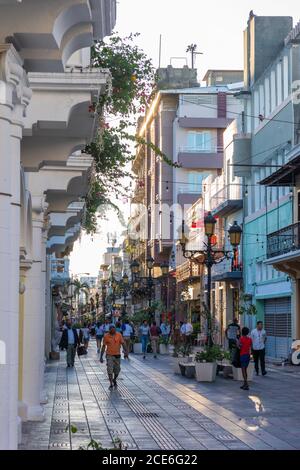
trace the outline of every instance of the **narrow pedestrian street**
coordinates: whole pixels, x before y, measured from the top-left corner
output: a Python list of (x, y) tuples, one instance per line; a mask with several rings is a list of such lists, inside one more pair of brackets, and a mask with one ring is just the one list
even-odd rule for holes
[[(74, 369), (66, 369), (64, 353), (59, 362), (52, 362), (47, 365), (45, 378), (48, 395), (48, 403), (45, 407), (46, 419), (41, 423), (23, 423), (23, 439), (19, 449), (39, 449), (44, 450), (77, 449), (88, 444), (91, 438), (101, 443), (104, 448), (111, 448), (113, 439), (118, 437), (128, 449), (192, 450), (270, 450), (274, 449), (287, 450), (300, 449), (300, 402), (296, 399), (300, 380), (300, 370), (270, 366), (266, 377), (255, 377), (248, 392), (240, 390), (239, 383), (221, 376), (213, 383), (205, 384), (173, 374), (172, 357), (162, 355), (156, 360), (149, 356), (144, 363), (141, 356), (131, 355), (129, 362), (123, 360), (118, 390), (109, 391), (105, 364), (99, 364), (94, 341), (92, 340), (88, 355), (76, 360)], [(73, 435), (69, 430), (68, 425), (76, 426), (77, 432)]]

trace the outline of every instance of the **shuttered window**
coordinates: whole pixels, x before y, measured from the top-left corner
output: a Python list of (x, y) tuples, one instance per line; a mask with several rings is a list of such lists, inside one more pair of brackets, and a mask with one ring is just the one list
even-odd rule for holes
[(281, 298), (274, 300), (269, 300), (265, 301), (265, 326), (268, 336), (291, 337), (291, 302), (290, 298)]
[(289, 355), (292, 341), (291, 334), (291, 298), (276, 298), (278, 299), (265, 300), (265, 328), (267, 333), (266, 354), (271, 357), (283, 359), (287, 359)]

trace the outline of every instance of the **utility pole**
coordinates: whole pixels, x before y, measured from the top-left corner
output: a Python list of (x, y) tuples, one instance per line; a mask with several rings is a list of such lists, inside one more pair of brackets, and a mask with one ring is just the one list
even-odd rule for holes
[(186, 52), (191, 52), (191, 61), (192, 67), (190, 68), (194, 69), (195, 57), (197, 55), (203, 55), (203, 53), (201, 52), (196, 52), (197, 48), (197, 45), (195, 44), (191, 44), (187, 46)]

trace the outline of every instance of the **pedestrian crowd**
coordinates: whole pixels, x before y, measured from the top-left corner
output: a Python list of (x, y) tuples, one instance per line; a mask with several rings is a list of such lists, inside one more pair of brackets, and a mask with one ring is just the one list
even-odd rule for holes
[[(187, 353), (192, 345), (193, 327), (191, 323), (187, 321), (174, 324), (172, 330), (168, 321), (164, 321), (158, 326), (155, 320), (150, 323), (145, 319), (137, 329), (127, 318), (112, 324), (110, 318), (102, 322), (98, 321), (91, 324), (85, 322), (78, 327), (68, 318), (61, 326), (62, 332), (60, 343), (60, 348), (66, 350), (67, 367), (73, 367), (76, 354), (80, 355), (87, 354), (91, 335), (95, 337), (100, 361), (102, 362), (105, 353), (108, 376), (111, 388), (117, 387), (117, 378), (120, 372), (121, 358), (121, 347), (123, 350), (124, 358), (129, 360), (129, 355), (132, 351), (135, 338), (140, 343), (144, 361), (149, 353), (153, 353), (153, 357), (157, 359), (160, 344), (168, 345), (171, 335), (174, 346), (181, 344)], [(260, 368), (262, 376), (266, 376), (265, 357), (265, 348), (267, 337), (262, 321), (258, 321), (256, 327), (251, 331), (246, 327), (241, 328), (236, 317), (227, 327), (225, 333), (227, 339), (233, 365), (241, 368), (244, 382), (241, 388), (249, 391), (248, 375), (247, 371), (252, 353), (257, 376)]]

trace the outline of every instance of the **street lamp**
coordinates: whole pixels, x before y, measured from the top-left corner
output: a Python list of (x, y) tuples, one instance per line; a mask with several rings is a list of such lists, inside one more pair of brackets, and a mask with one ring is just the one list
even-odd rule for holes
[(131, 264), (130, 266), (132, 273), (136, 275), (137, 274), (140, 272), (140, 265), (138, 261), (136, 260), (134, 260)]
[(163, 262), (160, 266), (162, 273), (163, 276), (167, 276), (169, 272), (169, 264), (167, 262)]
[(123, 293), (124, 301), (123, 315), (124, 314), (126, 314), (127, 304), (127, 297), (129, 289), (130, 289), (129, 284), (129, 279), (127, 274), (125, 272), (122, 278), (121, 289)]
[(169, 309), (169, 305), (168, 299), (169, 301), (168, 290), (168, 285), (169, 277), (168, 279), (169, 269), (169, 263), (165, 261), (166, 262), (162, 262), (160, 266), (162, 274), (162, 285), (164, 296), (163, 294), (164, 299), (164, 303), (167, 311), (166, 312), (166, 316), (167, 318), (167, 313)]
[[(185, 234), (185, 223), (183, 219), (180, 242), (182, 249), (183, 256), (188, 259), (194, 261), (197, 256), (201, 255), (202, 259), (200, 260), (196, 260), (197, 263), (204, 264), (207, 268), (207, 298), (206, 302), (207, 310), (208, 336), (208, 343), (209, 347), (213, 344), (212, 337), (211, 298), (211, 274), (212, 266), (221, 262), (225, 259), (229, 259), (232, 255), (232, 251), (219, 250), (213, 248), (212, 238), (215, 232), (216, 218), (209, 212), (204, 219), (204, 230), (207, 237), (207, 243), (205, 243), (206, 249), (202, 250), (187, 250), (186, 248), (187, 238)], [(240, 244), (242, 232), (242, 228), (235, 221), (228, 231), (230, 242), (232, 246), (235, 258), (236, 258), (238, 246)]]

